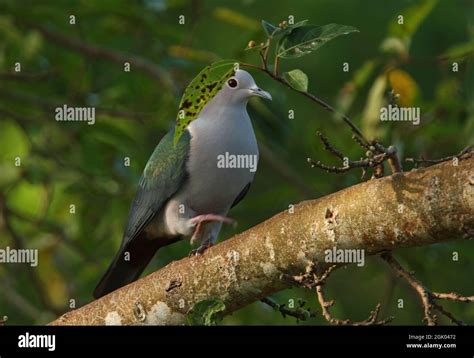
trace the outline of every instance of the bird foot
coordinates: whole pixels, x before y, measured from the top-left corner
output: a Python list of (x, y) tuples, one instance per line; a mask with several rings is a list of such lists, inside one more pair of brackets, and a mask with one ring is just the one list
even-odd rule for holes
[(199, 256), (203, 254), (206, 250), (213, 246), (213, 244), (209, 239), (207, 242), (203, 244), (199, 247), (190, 251), (188, 257)]
[(194, 217), (190, 219), (193, 224), (199, 224), (205, 222), (219, 221), (231, 224), (235, 223), (235, 220), (231, 218), (225, 216), (213, 214), (202, 214), (204, 215), (199, 215)]
[[(197, 241), (201, 235), (203, 227), (203, 225), (207, 222), (217, 221), (235, 225), (236, 221), (233, 219), (224, 216), (213, 214), (206, 214), (200, 215), (194, 217), (189, 220), (195, 226), (195, 230), (191, 238), (191, 244)], [(201, 247), (205, 245), (203, 244)]]

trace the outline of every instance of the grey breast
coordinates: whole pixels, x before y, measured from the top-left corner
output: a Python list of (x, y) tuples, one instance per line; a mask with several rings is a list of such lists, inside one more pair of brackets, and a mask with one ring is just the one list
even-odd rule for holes
[(220, 156), (228, 156), (235, 155), (254, 156), (258, 159), (258, 148), (254, 132), (245, 108), (243, 113), (229, 114), (236, 117), (221, 121), (210, 121), (203, 118), (199, 118), (191, 123), (189, 127), (191, 135), (191, 148), (187, 168), (189, 177), (181, 196), (192, 209), (200, 214), (211, 213), (226, 213), (235, 199), (248, 183), (252, 181), (255, 173), (248, 168), (240, 168), (218, 167)]

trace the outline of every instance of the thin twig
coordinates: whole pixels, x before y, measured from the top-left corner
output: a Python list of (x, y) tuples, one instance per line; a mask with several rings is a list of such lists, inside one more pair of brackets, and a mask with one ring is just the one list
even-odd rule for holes
[(358, 145), (367, 150), (371, 150), (371, 149), (370, 145), (362, 141), (361, 140), (359, 136), (353, 135), (352, 134), (352, 138)]
[(333, 305), (335, 302), (334, 300), (328, 301), (325, 300), (321, 285), (317, 285), (316, 288), (316, 292), (319, 304), (320, 304), (322, 311), (322, 316), (330, 323), (334, 325), (349, 325), (351, 320), (347, 319), (343, 320), (335, 318), (332, 316), (329, 310), (329, 307)]
[(379, 315), (381, 306), (379, 302), (375, 308), (370, 314), (368, 318), (362, 321), (354, 322), (348, 319), (341, 320), (333, 317), (329, 310), (329, 309), (335, 302), (334, 300), (326, 301), (324, 295), (322, 287), (324, 283), (328, 277), (330, 272), (336, 267), (332, 266), (320, 276), (314, 275), (317, 282), (316, 287), (316, 294), (322, 310), (322, 316), (330, 323), (334, 325), (349, 325), (358, 326), (381, 325), (385, 325), (393, 320), (393, 317), (389, 317), (383, 320), (378, 320)]
[(465, 324), (464, 322), (455, 318), (453, 314), (445, 309), (444, 307), (436, 303), (433, 303), (434, 308), (451, 320), (454, 324), (461, 326), (464, 326)]
[(305, 91), (301, 91), (294, 88), (284, 78), (279, 76), (268, 70), (266, 63), (261, 67), (256, 66), (252, 64), (244, 63), (240, 63), (241, 66), (246, 67), (253, 68), (261, 71), (280, 83), (286, 86), (292, 90), (299, 93), (308, 98), (312, 101), (323, 107), (325, 110), (330, 112), (340, 117), (351, 129), (354, 134), (358, 136), (361, 142), (367, 145), (369, 143), (362, 133), (349, 117), (339, 112), (334, 108), (330, 105), (321, 99), (310, 93)]
[(313, 261), (309, 261), (303, 274), (290, 277), (292, 281), (295, 281), (300, 284), (307, 288), (311, 289), (319, 285), (323, 285), (333, 270), (337, 268), (337, 265), (333, 265), (329, 266), (326, 270), (319, 275), (316, 274), (317, 267), (315, 265)]
[(273, 72), (274, 76), (278, 76), (279, 74), (279, 61), (280, 57), (277, 55), (275, 55), (274, 66)]
[(29, 317), (34, 321), (38, 320), (42, 313), (41, 310), (32, 305), (29, 301), (13, 288), (9, 278), (4, 278), (0, 282), (2, 289), (2, 297), (24, 315)]
[(89, 256), (80, 246), (76, 241), (71, 239), (67, 234), (62, 226), (52, 221), (45, 219), (36, 219), (15, 211), (11, 209), (8, 209), (8, 214), (13, 216), (21, 220), (26, 221), (34, 225), (39, 228), (43, 228), (51, 232), (59, 237), (61, 243), (63, 243), (74, 249), (77, 254), (85, 261), (94, 265), (98, 265), (98, 262), (88, 257)]
[(36, 30), (46, 39), (65, 48), (78, 52), (85, 56), (92, 58), (105, 60), (116, 63), (122, 66), (127, 62), (134, 68), (143, 72), (158, 80), (169, 89), (178, 94), (178, 90), (173, 80), (167, 71), (149, 60), (138, 56), (109, 49), (88, 43), (82, 41), (51, 30), (42, 25), (26, 22), (16, 19), (21, 24)]
[(331, 265), (321, 273), (317, 273), (318, 269), (312, 261), (308, 261), (305, 271), (302, 275), (293, 276), (292, 279), (307, 288), (315, 288), (317, 298), (322, 310), (321, 313), (323, 317), (330, 323), (336, 325), (353, 325), (357, 326), (376, 325), (384, 325), (393, 320), (393, 317), (388, 317), (387, 319), (379, 321), (378, 318), (380, 311), (380, 304), (377, 304), (376, 308), (372, 311), (367, 319), (359, 322), (353, 322), (349, 319), (341, 320), (332, 316), (328, 308), (336, 302), (334, 300), (328, 301), (325, 300), (322, 287), (326, 282), (330, 274), (339, 266), (335, 265)]
[(463, 302), (474, 302), (474, 296), (463, 296), (457, 293), (453, 292), (448, 293), (444, 293), (432, 292), (432, 296), (437, 299), (443, 299), (456, 301)]
[(331, 144), (327, 138), (320, 132), (318, 130), (317, 134), (320, 139), (324, 145), (325, 149), (331, 153), (335, 156), (342, 160), (344, 160), (345, 156), (338, 150), (333, 146)]
[[(263, 54), (259, 51), (260, 56), (262, 60), (262, 67), (256, 66), (252, 64), (245, 63), (241, 63), (241, 66), (252, 68), (259, 70), (290, 89), (301, 94), (321, 106), (327, 111), (334, 114), (342, 119), (350, 128), (357, 142), (366, 149), (375, 144), (375, 149), (374, 154), (386, 154), (386, 158), (393, 173), (398, 173), (403, 171), (402, 167), (394, 146), (391, 146), (386, 149), (381, 145), (373, 141), (369, 142), (365, 137), (361, 131), (348, 116), (338, 111), (333, 107), (321, 99), (309, 92), (300, 90), (295, 88), (284, 78), (280, 76), (278, 68), (279, 64), (279, 56), (275, 56), (273, 71), (270, 71), (268, 67), (268, 52), (271, 44), (272, 36), (269, 36), (265, 45)], [(335, 172), (343, 172), (347, 169), (337, 169), (333, 167), (322, 166), (323, 169)], [(379, 165), (376, 169), (376, 176), (383, 176), (383, 166)]]
[(269, 36), (266, 41), (265, 46), (263, 57), (265, 63), (265, 67), (267, 70), (268, 72), (268, 55), (272, 40), (273, 40), (273, 37), (271, 36)]
[[(328, 152), (340, 159), (344, 163), (344, 167), (329, 166), (324, 164), (320, 161), (315, 161), (311, 158), (307, 158), (308, 163), (313, 167), (317, 167), (328, 172), (337, 173), (341, 173), (360, 168), (363, 170), (363, 176), (365, 176), (365, 169), (372, 168), (377, 168), (382, 166), (383, 162), (389, 160), (393, 154), (391, 147), (387, 150), (383, 151), (379, 150), (380, 154), (374, 155), (372, 151), (368, 150), (366, 153), (366, 158), (361, 158), (360, 160), (356, 161), (349, 160), (342, 152), (335, 148), (323, 134), (319, 132), (316, 133)], [(378, 172), (373, 174), (377, 178), (381, 176)], [(374, 152), (377, 147), (370, 146)], [(381, 171), (382, 175), (383, 171)]]
[(295, 318), (298, 320), (305, 321), (310, 318), (314, 318), (317, 316), (317, 312), (310, 309), (305, 309), (304, 306), (305, 302), (303, 300), (299, 307), (293, 308), (294, 309), (287, 308), (285, 304), (279, 304), (270, 298), (268, 297), (263, 299), (260, 301), (271, 307), (275, 310), (280, 312), (284, 319), (287, 315)]
[[(0, 97), (2, 97), (19, 103), (38, 107), (48, 112), (52, 112), (55, 108), (62, 107), (63, 103), (46, 100), (43, 98), (26, 93), (8, 90), (0, 87)], [(123, 119), (133, 120), (137, 119), (141, 120), (145, 118), (150, 119), (157, 114), (153, 112), (137, 112), (126, 110), (122, 110), (105, 107), (95, 107), (95, 110), (98, 115), (105, 115), (113, 117), (119, 117)], [(11, 117), (16, 115), (6, 110), (2, 109), (3, 113)], [(69, 104), (72, 106), (81, 106), (76, 104)]]
[(474, 145), (469, 145), (458, 153), (458, 154), (441, 158), (439, 159), (426, 159), (422, 158), (418, 159), (412, 158), (406, 158), (405, 161), (408, 162), (414, 163), (415, 167), (417, 167), (424, 164), (428, 164), (426, 166), (437, 164), (447, 161), (452, 160), (456, 158), (461, 160), (469, 158), (472, 154), (472, 151), (474, 147)]
[(397, 260), (393, 257), (391, 253), (383, 253), (381, 256), (397, 274), (405, 280), (418, 294), (421, 300), (423, 308), (424, 314), (424, 319), (428, 325), (436, 325), (437, 320), (437, 316), (432, 312), (433, 308), (428, 289), (415, 277), (410, 273), (403, 268)]
[(46, 71), (42, 72), (36, 73), (12, 72), (0, 73), (0, 80), (23, 81), (28, 82), (33, 81), (37, 81), (42, 80), (55, 74), (55, 71)]
[(474, 302), (474, 296), (464, 296), (454, 292), (448, 293), (444, 293), (432, 292), (421, 283), (414, 275), (403, 268), (399, 262), (395, 259), (391, 253), (383, 253), (381, 256), (395, 272), (407, 282), (418, 294), (423, 305), (424, 319), (428, 325), (437, 325), (437, 317), (433, 312), (434, 308), (446, 316), (454, 323), (461, 325), (465, 324), (462, 321), (458, 320), (447, 310), (436, 302), (434, 301), (437, 299), (444, 299), (462, 302)]
[(266, 71), (266, 66), (267, 66), (263, 52), (260, 49), (258, 52), (260, 56), (262, 63), (262, 65), (265, 69)]

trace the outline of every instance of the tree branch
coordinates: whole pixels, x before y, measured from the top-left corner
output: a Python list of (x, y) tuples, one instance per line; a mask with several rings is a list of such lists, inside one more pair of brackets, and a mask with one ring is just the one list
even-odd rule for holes
[(330, 307), (335, 304), (335, 300), (326, 301), (324, 297), (323, 289), (322, 288), (325, 282), (329, 275), (336, 266), (331, 266), (320, 276), (314, 273), (314, 280), (316, 283), (316, 295), (322, 310), (322, 315), (330, 324), (337, 325), (350, 325), (359, 326), (380, 325), (384, 325), (392, 321), (394, 317), (389, 317), (383, 320), (378, 320), (379, 315), (381, 306), (379, 302), (375, 308), (370, 314), (368, 318), (362, 321), (357, 322), (353, 322), (348, 319), (341, 320), (333, 317), (329, 310)]
[(149, 60), (136, 55), (121, 52), (84, 42), (75, 38), (66, 36), (59, 32), (53, 31), (42, 25), (28, 22), (17, 19), (19, 23), (37, 31), (47, 40), (60, 46), (77, 52), (89, 58), (100, 59), (116, 63), (123, 67), (127, 61), (134, 68), (143, 72), (156, 79), (169, 90), (171, 90), (175, 93), (179, 92), (167, 71)]
[[(13, 91), (0, 87), (0, 99), (4, 98), (9, 101), (17, 102), (22, 104), (41, 108), (45, 112), (54, 113), (54, 109), (58, 107), (62, 107), (64, 103), (57, 101), (52, 101), (24, 92)], [(150, 119), (157, 114), (154, 112), (139, 112), (103, 107), (95, 107), (97, 114), (121, 118), (122, 119), (132, 120), (139, 119), (137, 120)], [(2, 111), (2, 115), (9, 117), (18, 121), (26, 122), (27, 120), (24, 118), (0, 107), (0, 111)], [(80, 105), (82, 104), (72, 103), (69, 105)]]
[[(387, 160), (393, 174), (404, 171), (398, 157), (396, 148), (393, 145), (386, 148), (376, 140), (368, 141), (360, 130), (348, 116), (339, 112), (333, 107), (318, 97), (309, 92), (300, 90), (293, 87), (285, 78), (278, 75), (278, 64), (277, 57), (275, 61), (275, 68), (273, 73), (268, 67), (266, 54), (270, 45), (271, 38), (269, 38), (265, 47), (265, 52), (259, 51), (260, 56), (262, 60), (262, 67), (247, 63), (240, 63), (241, 66), (255, 69), (261, 71), (276, 81), (284, 85), (290, 89), (308, 98), (315, 103), (322, 107), (327, 111), (341, 118), (350, 128), (353, 134), (353, 139), (361, 146), (368, 149), (372, 146), (375, 154), (385, 155), (383, 161)], [(325, 165), (315, 161), (314, 165), (329, 172), (340, 173), (350, 170), (352, 168), (341, 168), (325, 166)], [(383, 176), (383, 165), (379, 165), (374, 168), (376, 173), (375, 177), (379, 177)]]
[[(316, 167), (329, 172), (338, 174), (350, 171), (350, 170), (359, 168), (363, 170), (362, 178), (364, 178), (366, 173), (366, 169), (370, 168), (374, 168), (374, 177), (379, 178), (383, 176), (383, 170), (379, 171), (377, 169), (386, 161), (390, 161), (395, 150), (395, 148), (391, 147), (387, 150), (382, 151), (380, 154), (373, 155), (377, 148), (374, 146), (368, 147), (369, 149), (366, 153), (364, 158), (356, 161), (350, 160), (342, 152), (335, 148), (323, 134), (318, 131), (317, 135), (322, 142), (326, 151), (344, 162), (344, 166), (340, 167), (324, 165), (321, 161), (315, 161), (311, 158), (307, 158), (307, 162), (311, 165), (312, 168)], [(393, 173), (401, 171), (401, 168), (395, 168), (391, 166)], [(357, 139), (356, 142), (364, 148), (366, 146)]]
[(299, 90), (294, 88), (289, 82), (282, 77), (278, 76), (268, 69), (266, 62), (265, 63), (264, 59), (262, 55), (263, 67), (259, 67), (252, 64), (246, 63), (240, 63), (240, 65), (244, 67), (253, 68), (259, 70), (263, 72), (273, 79), (294, 91), (301, 94), (322, 107), (327, 111), (334, 114), (338, 116), (350, 127), (352, 131), (358, 138), (364, 144), (368, 145), (368, 141), (367, 141), (362, 133), (356, 125), (352, 121), (349, 117), (344, 114), (339, 112), (325, 101), (319, 98), (311, 93), (304, 91)]
[(299, 321), (305, 321), (310, 318), (313, 318), (317, 316), (317, 312), (310, 309), (304, 308), (306, 301), (300, 301), (298, 307), (292, 308), (287, 308), (285, 304), (280, 304), (271, 299), (267, 297), (262, 299), (261, 302), (264, 303), (272, 308), (276, 311), (279, 311), (283, 317), (290, 316), (295, 318)]
[(438, 159), (426, 159), (422, 158), (420, 159), (410, 158), (406, 158), (405, 161), (408, 162), (414, 163), (415, 167), (418, 167), (422, 165), (427, 166), (455, 159), (460, 159), (471, 156), (474, 148), (474, 145), (469, 145), (459, 152), (458, 154)]
[[(67, 313), (52, 323), (53, 325), (154, 324), (183, 324), (187, 313), (195, 303), (211, 298), (223, 300), (227, 314), (251, 303), (294, 285), (287, 277), (304, 274), (309, 263), (313, 262), (318, 272), (324, 272), (332, 263), (325, 262), (325, 249), (362, 249), (367, 256), (402, 247), (424, 246), (462, 238), (466, 231), (474, 231), (474, 185), (470, 179), (474, 168), (474, 157), (459, 161), (458, 167), (449, 162), (366, 182), (316, 200), (302, 202), (291, 211), (285, 211), (242, 233), (211, 248), (202, 255), (173, 262), (161, 269), (141, 279), (83, 307)], [(137, 304), (144, 308), (139, 318), (134, 315), (134, 308)]]
[(424, 319), (428, 325), (437, 325), (437, 317), (433, 312), (434, 308), (447, 317), (454, 323), (461, 325), (465, 324), (461, 321), (457, 320), (453, 315), (442, 306), (435, 302), (436, 299), (444, 299), (462, 302), (474, 302), (474, 296), (463, 296), (457, 293), (452, 292), (450, 293), (439, 293), (431, 291), (426, 287), (411, 273), (404, 269), (398, 261), (393, 257), (391, 253), (383, 253), (381, 256), (397, 274), (405, 280), (418, 294), (422, 303), (424, 314)]

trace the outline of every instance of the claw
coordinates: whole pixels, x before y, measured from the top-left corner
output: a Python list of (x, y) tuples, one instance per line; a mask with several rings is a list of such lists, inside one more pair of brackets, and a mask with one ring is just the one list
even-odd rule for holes
[[(196, 225), (196, 227), (192, 237), (191, 238), (191, 243), (193, 243), (198, 239), (201, 234), (202, 230), (202, 227), (205, 222), (209, 222), (216, 221), (223, 222), (236, 225), (234, 224), (237, 222), (233, 219), (224, 216), (213, 214), (205, 214), (203, 215), (199, 215), (194, 217), (190, 219), (191, 223)], [(211, 246), (207, 246), (206, 249), (209, 247)]]
[(191, 250), (188, 256), (189, 257), (199, 256), (203, 254), (206, 250), (213, 246), (213, 243), (210, 241), (208, 241), (196, 249)]

